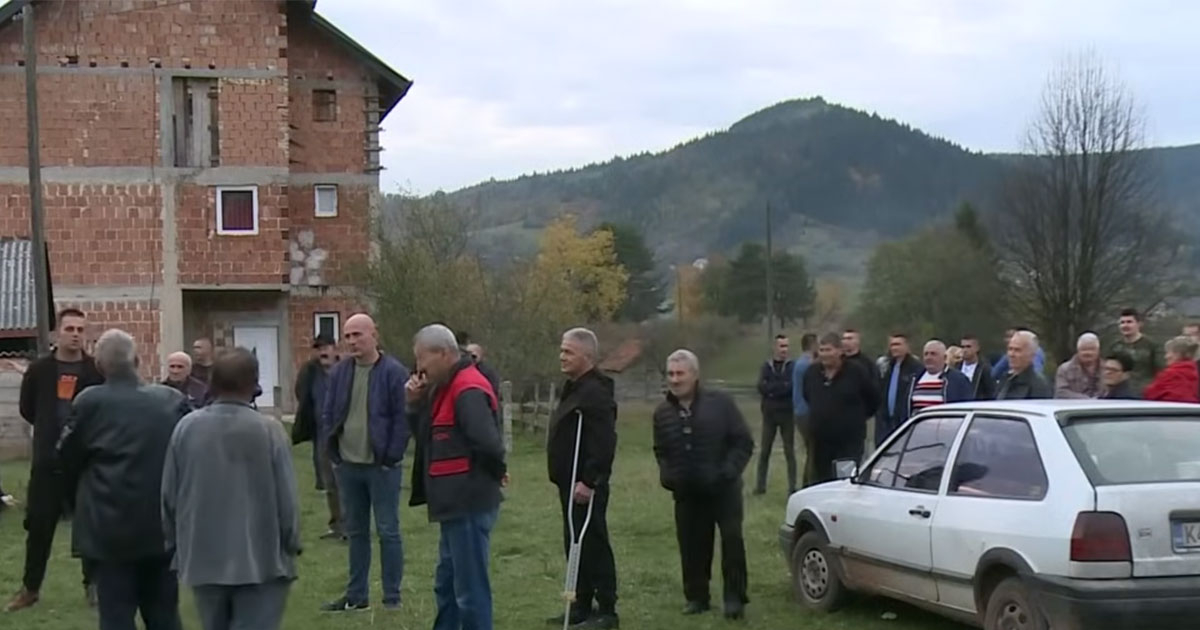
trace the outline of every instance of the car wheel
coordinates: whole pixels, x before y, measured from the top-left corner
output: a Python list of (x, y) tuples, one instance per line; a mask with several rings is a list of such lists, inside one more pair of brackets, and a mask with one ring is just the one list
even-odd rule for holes
[(1048, 626), (1043, 616), (1034, 604), (1028, 589), (1018, 577), (1009, 577), (1000, 582), (992, 592), (987, 603), (984, 624), (985, 630), (1047, 630)]
[(820, 532), (810, 531), (803, 535), (793, 548), (791, 566), (795, 596), (798, 601), (811, 609), (823, 612), (831, 612), (841, 607), (848, 596), (848, 591), (842, 581), (827, 548), (828, 541)]

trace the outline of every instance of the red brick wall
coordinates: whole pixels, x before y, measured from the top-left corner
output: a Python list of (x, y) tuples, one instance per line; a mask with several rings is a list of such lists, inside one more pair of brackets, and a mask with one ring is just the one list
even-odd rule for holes
[(291, 185), (288, 191), (289, 195), (288, 210), (290, 222), (290, 234), (293, 240), (304, 230), (312, 230), (315, 246), (328, 252), (321, 269), (322, 280), (326, 285), (361, 284), (359, 276), (367, 260), (369, 249), (370, 218), (369, 213), (369, 199), (370, 187), (338, 185), (338, 217), (315, 218), (314, 186), (309, 185), (301, 186)]
[(119, 328), (130, 334), (137, 343), (142, 377), (148, 379), (160, 379), (161, 367), (157, 353), (160, 340), (159, 331), (159, 305), (157, 300), (99, 301), (86, 301), (56, 300), (56, 308), (75, 307), (85, 312), (88, 321), (87, 340), (89, 354), (93, 351), (95, 342), (106, 329)]
[(288, 193), (283, 185), (258, 185), (259, 221), (259, 234), (255, 236), (217, 235), (216, 230), (216, 187), (185, 185), (177, 188), (178, 200), (176, 213), (177, 241), (179, 249), (179, 284), (281, 284), (287, 269), (287, 242), (285, 238)]
[(289, 133), (287, 115), (286, 80), (280, 79), (221, 79), (219, 85), (220, 165), (225, 166), (245, 165), (287, 167), (289, 159), (288, 148)]
[[(157, 185), (72, 184), (46, 184), (44, 192), (46, 215), (46, 238), (49, 245), (52, 281), (57, 285), (78, 286), (144, 286), (162, 282), (161, 201)], [(0, 236), (29, 236), (29, 227), (27, 186), (0, 185)]]

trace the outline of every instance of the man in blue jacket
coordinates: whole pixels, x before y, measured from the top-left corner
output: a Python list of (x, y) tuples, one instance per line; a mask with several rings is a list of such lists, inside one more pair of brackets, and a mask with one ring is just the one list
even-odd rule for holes
[(803, 390), (803, 381), (805, 373), (812, 365), (816, 357), (816, 335), (812, 333), (806, 333), (800, 338), (801, 352), (793, 363), (792, 382), (792, 405), (797, 430), (803, 443), (804, 453), (804, 467), (802, 473), (802, 487), (808, 487), (812, 481), (811, 466), (812, 458), (812, 438), (808, 415), (809, 411)]
[(403, 554), (399, 522), (399, 497), (402, 478), (402, 462), (411, 432), (405, 414), (405, 385), (409, 377), (408, 370), (395, 358), (380, 352), (375, 322), (367, 314), (356, 314), (347, 319), (343, 329), (343, 338), (351, 356), (339, 362), (331, 371), (320, 421), (319, 435), (334, 465), (341, 495), (345, 533), (349, 540), (349, 578), (344, 596), (321, 607), (327, 612), (369, 609), (368, 591), (371, 551), (369, 536), (371, 516), (373, 511), (380, 544), (383, 602), (386, 609), (399, 609), (403, 563)]

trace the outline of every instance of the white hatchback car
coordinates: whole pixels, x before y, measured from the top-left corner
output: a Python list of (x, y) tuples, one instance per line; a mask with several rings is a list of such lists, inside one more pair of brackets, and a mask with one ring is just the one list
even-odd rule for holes
[(1200, 405), (1138, 402), (1049, 400), (959, 403), (930, 408), (911, 419), (847, 478), (806, 488), (790, 496), (779, 540), (791, 567), (796, 598), (811, 608), (831, 612), (852, 590), (894, 597), (989, 630), (1100, 630), (1108, 628), (1200, 628)]

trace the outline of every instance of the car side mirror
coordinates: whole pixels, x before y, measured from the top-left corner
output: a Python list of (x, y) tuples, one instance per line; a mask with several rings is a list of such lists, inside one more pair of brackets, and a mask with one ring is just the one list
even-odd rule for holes
[(835, 473), (835, 478), (839, 480), (846, 479), (850, 479), (853, 483), (857, 477), (858, 471), (858, 462), (854, 459), (838, 459), (833, 462)]

